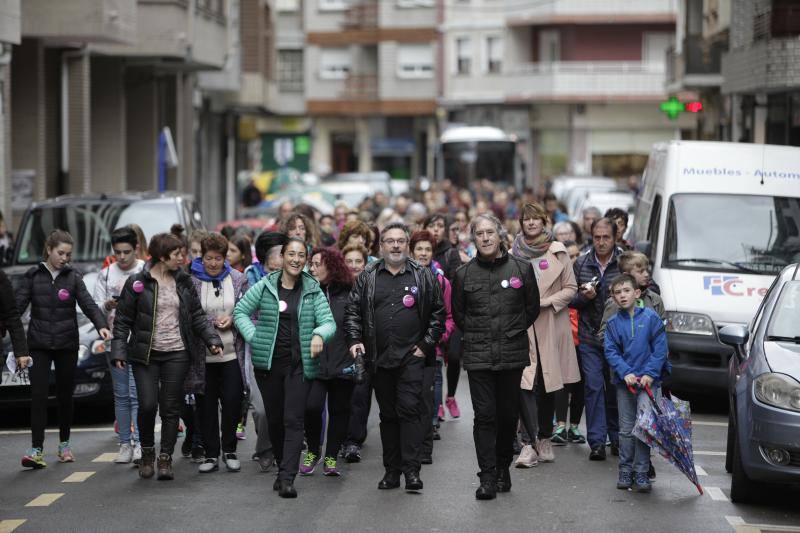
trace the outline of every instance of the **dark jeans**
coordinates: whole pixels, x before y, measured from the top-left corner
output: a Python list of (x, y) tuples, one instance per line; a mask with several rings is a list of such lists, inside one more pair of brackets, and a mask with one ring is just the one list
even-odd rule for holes
[(192, 405), (183, 400), (181, 404), (180, 418), (184, 421), (185, 427), (185, 434), (184, 441), (191, 443), (192, 447), (205, 447), (204, 443), (202, 427), (203, 427), (204, 396), (201, 394), (194, 394), (194, 404)]
[(573, 426), (578, 426), (581, 420), (584, 407), (584, 382), (582, 378), (580, 382), (575, 383), (565, 384), (564, 388), (555, 392), (556, 397), (555, 402), (556, 421), (566, 423), (567, 419), (567, 412), (569, 408), (569, 423)]
[(534, 440), (533, 436), (537, 435), (539, 439), (547, 439), (552, 437), (554, 409), (556, 391), (546, 394), (541, 368), (541, 362), (537, 366), (537, 371), (533, 390), (521, 389), (520, 417), (523, 423), (524, 430), (523, 441), (528, 444), (533, 444)]
[(582, 368), (585, 382), (585, 401), (587, 432), (587, 440), (591, 448), (605, 445), (607, 436), (614, 445), (618, 442), (618, 411), (616, 399), (616, 387), (610, 383), (610, 375), (608, 366), (602, 346), (595, 346), (583, 343), (579, 347), (579, 361)]
[(304, 419), (307, 401), (313, 380), (304, 379), (301, 367), (292, 368), (286, 367), (273, 367), (271, 371), (254, 370), (255, 376), (264, 404), (274, 456), (279, 466), (278, 478), (282, 480), (293, 481), (298, 472), (304, 432)]
[(383, 461), (386, 471), (409, 473), (416, 473), (420, 471), (420, 453), (423, 437), (422, 429), (423, 405), (424, 358), (412, 357), (400, 367), (388, 369), (378, 367), (373, 377), (373, 382), (380, 413), (380, 430), (383, 449)]
[(436, 414), (435, 383), (437, 368), (436, 366), (427, 366), (424, 368), (423, 383), (423, 389), (422, 408), (424, 411), (421, 421), (421, 429), (423, 437), (421, 452), (421, 457), (431, 457), (433, 449), (433, 429), (434, 425), (433, 418)]
[(149, 365), (133, 363), (133, 372), (137, 387), (139, 406), (138, 418), (141, 447), (154, 447), (154, 431), (156, 412), (160, 413), (162, 423), (161, 432), (161, 453), (172, 455), (177, 438), (178, 423), (183, 401), (183, 384), (190, 365), (189, 356), (186, 351), (168, 352), (151, 351)]
[[(205, 393), (203, 403), (203, 437), (207, 458), (217, 458), (220, 454), (220, 446), (223, 453), (235, 453), (237, 445), (236, 428), (240, 418), (243, 393), (243, 386), (241, 370), (238, 360), (234, 359), (223, 363), (207, 363), (205, 375)], [(221, 405), (221, 425), (220, 422), (220, 403)]]
[(350, 414), (351, 397), (354, 389), (354, 384), (352, 380), (338, 379), (320, 380), (322, 379), (313, 380), (307, 403), (305, 418), (306, 437), (309, 451), (319, 456), (321, 451), (321, 442), (323, 430), (323, 411), (325, 407), (325, 401), (327, 396), (328, 418), (327, 438), (325, 456), (336, 458), (340, 448), (346, 436)]
[(513, 459), (513, 446), (519, 414), (520, 386), (522, 369), (494, 371), (489, 370), (467, 371), (474, 414), (473, 434), (480, 471), (478, 476), (482, 479), (496, 479), (498, 469), (508, 469)]
[(458, 383), (461, 371), (461, 358), (463, 351), (463, 334), (459, 329), (455, 329), (450, 336), (448, 349), (447, 372), (447, 396), (451, 398), (455, 396)]
[(37, 448), (43, 448), (45, 429), (47, 422), (47, 412), (51, 363), (55, 363), (57, 408), (59, 424), (59, 434), (60, 442), (69, 441), (73, 414), (73, 397), (75, 369), (77, 365), (77, 350), (35, 350), (30, 353), (34, 363), (29, 372), (29, 377), (31, 389), (31, 415), (32, 447)]
[(367, 425), (371, 408), (373, 392), (372, 373), (366, 372), (362, 383), (355, 385), (351, 399), (350, 414), (347, 435), (344, 445), (355, 445), (362, 446), (367, 436)]

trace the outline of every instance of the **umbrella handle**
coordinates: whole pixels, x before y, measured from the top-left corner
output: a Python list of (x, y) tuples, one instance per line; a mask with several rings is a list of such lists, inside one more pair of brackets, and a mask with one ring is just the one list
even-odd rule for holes
[(630, 393), (636, 395), (637, 393), (633, 386), (629, 385), (627, 385), (627, 387)]

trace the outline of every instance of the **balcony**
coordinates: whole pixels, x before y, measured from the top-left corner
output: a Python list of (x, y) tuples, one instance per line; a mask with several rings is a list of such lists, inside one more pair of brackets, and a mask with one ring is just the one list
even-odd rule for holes
[(572, 23), (616, 24), (623, 23), (667, 23), (675, 21), (677, 10), (677, 0), (637, 0), (633, 2), (626, 0), (562, 0), (555, 2), (531, 2), (529, 7), (520, 6), (518, 2), (512, 0), (506, 12), (506, 21), (509, 26), (528, 25), (538, 25)]
[(350, 100), (373, 101), (377, 100), (379, 96), (378, 76), (374, 74), (349, 74), (345, 80), (344, 87), (340, 97), (345, 100)]
[(102, 43), (135, 43), (137, 39), (137, 0), (131, 0), (53, 0), (22, 0), (22, 36), (64, 41)]
[(377, 0), (367, 0), (351, 5), (345, 12), (345, 17), (342, 26), (346, 29), (373, 29), (378, 27), (379, 15), (379, 8)]
[(499, 75), (451, 76), (448, 80), (445, 101), (455, 103), (554, 101), (653, 101), (665, 97), (665, 65), (658, 63), (597, 61), (593, 62), (562, 62), (521, 64), (510, 68), (506, 67)]
[(727, 50), (727, 40), (717, 40), (713, 41), (705, 40), (700, 34), (685, 38), (680, 55), (672, 46), (667, 51), (667, 79), (668, 89), (672, 92), (687, 89), (693, 89), (718, 86), (722, 84), (721, 65), (722, 54)]

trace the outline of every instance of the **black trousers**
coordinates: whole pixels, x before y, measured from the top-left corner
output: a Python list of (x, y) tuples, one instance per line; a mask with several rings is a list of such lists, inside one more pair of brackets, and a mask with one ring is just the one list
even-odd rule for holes
[(161, 453), (173, 454), (177, 436), (178, 423), (183, 401), (183, 386), (190, 364), (189, 356), (186, 351), (168, 352), (151, 351), (148, 365), (133, 363), (133, 373), (137, 387), (139, 406), (138, 419), (141, 447), (154, 447), (154, 431), (156, 412), (160, 413), (162, 423), (161, 432)]
[(327, 397), (328, 417), (327, 438), (325, 456), (336, 458), (347, 434), (352, 393), (355, 385), (352, 380), (341, 379), (313, 380), (307, 403), (305, 418), (306, 439), (309, 451), (320, 457), (323, 426), (322, 415)]
[(47, 411), (49, 391), (49, 383), (51, 364), (55, 364), (56, 392), (60, 442), (68, 441), (70, 437), (70, 431), (73, 418), (73, 402), (74, 376), (78, 358), (76, 350), (33, 350), (30, 354), (34, 362), (33, 366), (29, 368), (29, 377), (31, 389), (31, 415), (32, 447), (37, 448), (43, 447), (47, 417)]
[(366, 372), (362, 383), (355, 385), (351, 398), (350, 413), (348, 425), (347, 436), (345, 440), (345, 445), (355, 445), (362, 446), (367, 436), (367, 425), (371, 409), (373, 392), (372, 376), (372, 372)]
[(423, 381), (423, 394), (422, 403), (423, 415), (421, 421), (421, 429), (423, 437), (421, 452), (421, 457), (431, 457), (433, 449), (433, 424), (432, 420), (435, 413), (436, 405), (434, 387), (434, 383), (436, 375), (436, 366), (427, 366), (424, 368)]
[(576, 426), (580, 423), (584, 407), (584, 396), (585, 392), (583, 379), (581, 382), (566, 384), (564, 388), (555, 392), (556, 396), (555, 405), (556, 418), (558, 422), (567, 422), (567, 410), (569, 409), (569, 424)]
[(459, 329), (455, 329), (450, 336), (448, 349), (447, 372), (447, 396), (451, 398), (455, 396), (461, 371), (461, 358), (463, 350), (463, 334)]
[(519, 412), (521, 369), (495, 371), (487, 370), (467, 371), (474, 414), (474, 422), (473, 433), (481, 479), (495, 480), (499, 469), (508, 469), (513, 459), (513, 449)]
[(194, 394), (194, 406), (182, 400), (181, 406), (180, 417), (183, 421), (185, 425), (185, 433), (184, 442), (189, 442), (193, 447), (205, 447), (203, 436), (203, 430), (204, 394)]
[(521, 389), (520, 416), (524, 428), (523, 441), (527, 444), (532, 444), (536, 435), (540, 439), (548, 439), (552, 437), (553, 427), (553, 418), (555, 410), (555, 401), (557, 390), (546, 394), (541, 367), (541, 362), (537, 366), (537, 371), (533, 390)]
[[(206, 363), (206, 377), (202, 419), (203, 431), (203, 437), (207, 458), (217, 458), (220, 454), (220, 448), (223, 453), (235, 453), (237, 448), (236, 427), (240, 419), (243, 394), (243, 384), (240, 366), (238, 360), (234, 359), (223, 363)], [(220, 422), (220, 406), (221, 408), (221, 425)]]
[(388, 369), (378, 367), (373, 377), (373, 382), (380, 413), (380, 429), (383, 452), (383, 461), (386, 471), (409, 473), (416, 473), (420, 471), (420, 453), (423, 436), (422, 430), (423, 404), (424, 358), (412, 357), (400, 367)]
[(280, 368), (276, 367), (269, 371), (255, 370), (255, 376), (264, 404), (274, 456), (279, 466), (278, 478), (282, 480), (293, 481), (298, 472), (304, 433), (304, 420), (307, 401), (313, 380), (304, 379), (301, 366), (294, 368), (284, 367)]

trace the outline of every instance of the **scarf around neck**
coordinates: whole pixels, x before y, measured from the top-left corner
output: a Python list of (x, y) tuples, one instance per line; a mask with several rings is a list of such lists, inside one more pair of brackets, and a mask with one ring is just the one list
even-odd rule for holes
[(227, 261), (225, 261), (222, 271), (216, 276), (211, 276), (206, 272), (202, 263), (202, 259), (198, 257), (191, 262), (191, 269), (192, 275), (205, 282), (211, 282), (215, 281), (219, 282), (225, 279), (230, 273), (232, 269)]
[(532, 259), (540, 257), (546, 253), (550, 246), (553, 240), (552, 235), (545, 230), (530, 245), (526, 243), (523, 232), (520, 232), (516, 237), (512, 246), (512, 254), (520, 258)]

